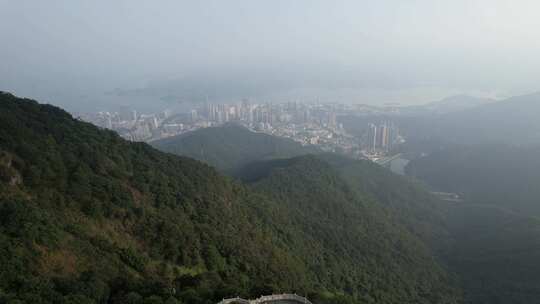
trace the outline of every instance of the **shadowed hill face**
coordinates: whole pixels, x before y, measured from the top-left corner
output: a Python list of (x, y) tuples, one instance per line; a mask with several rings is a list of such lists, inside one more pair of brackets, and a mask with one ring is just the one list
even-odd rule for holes
[[(382, 303), (409, 302), (434, 302), (452, 303), (456, 292), (446, 284), (445, 273), (433, 261), (421, 241), (406, 232), (397, 231), (373, 210), (367, 207), (360, 213), (354, 195), (326, 164), (307, 158), (292, 166), (294, 174), (267, 180), (281, 183), (274, 193), (248, 188), (217, 173), (214, 169), (197, 161), (160, 152), (145, 144), (127, 142), (113, 133), (76, 120), (62, 110), (5, 94), (0, 94), (0, 290), (0, 300), (51, 303), (125, 303), (139, 299), (177, 299), (190, 304), (211, 303), (234, 294), (249, 298), (285, 290), (314, 295), (319, 304), (358, 301)], [(312, 199), (313, 210), (305, 197)], [(311, 191), (317, 186), (321, 186), (319, 192)]]
[(153, 142), (152, 145), (160, 150), (178, 155), (188, 156), (202, 161), (212, 165), (224, 171), (230, 171), (254, 161), (269, 159), (284, 158), (313, 153), (319, 153), (318, 149), (312, 146), (304, 146), (289, 139), (280, 138), (266, 134), (253, 132), (241, 126), (232, 124), (228, 124), (224, 126), (200, 129), (186, 134)]

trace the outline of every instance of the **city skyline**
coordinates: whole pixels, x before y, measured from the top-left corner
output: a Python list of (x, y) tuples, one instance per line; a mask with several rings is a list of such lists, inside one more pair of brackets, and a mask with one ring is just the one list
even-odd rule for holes
[(149, 142), (160, 139), (179, 135), (202, 128), (221, 126), (228, 123), (237, 123), (255, 132), (261, 132), (280, 137), (289, 138), (304, 145), (314, 145), (327, 152), (340, 152), (356, 158), (378, 158), (389, 153), (390, 149), (397, 139), (397, 129), (393, 123), (389, 123), (383, 140), (375, 147), (369, 144), (369, 133), (362, 136), (354, 136), (348, 133), (337, 118), (341, 115), (373, 113), (377, 109), (364, 106), (355, 106), (333, 103), (304, 103), (296, 101), (277, 103), (264, 102), (260, 103), (244, 99), (235, 103), (205, 103), (186, 111), (174, 113), (169, 110), (165, 110), (154, 114), (142, 114), (128, 107), (123, 107), (117, 112), (100, 111), (102, 112), (79, 114), (79, 118), (104, 128), (108, 128), (117, 132), (123, 137), (131, 141), (144, 141)]

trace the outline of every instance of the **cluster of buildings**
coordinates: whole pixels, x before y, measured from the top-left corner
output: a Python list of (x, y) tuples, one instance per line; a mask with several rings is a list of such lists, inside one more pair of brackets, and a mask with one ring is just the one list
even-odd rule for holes
[(366, 137), (352, 136), (345, 131), (342, 124), (338, 122), (338, 116), (359, 112), (353, 106), (334, 103), (307, 103), (295, 102), (273, 103), (253, 103), (246, 99), (237, 103), (205, 103), (186, 112), (176, 113), (166, 110), (156, 114), (141, 114), (134, 110), (124, 107), (117, 112), (102, 112), (81, 115), (80, 118), (101, 127), (114, 130), (127, 139), (133, 141), (151, 141), (180, 134), (198, 129), (234, 122), (242, 125), (254, 131), (292, 139), (304, 145), (315, 145), (328, 152), (338, 152), (359, 158), (383, 155), (391, 150), (392, 146), (398, 142), (399, 135), (397, 127), (392, 122), (373, 123), (369, 124)]
[[(148, 141), (154, 138), (158, 138), (162, 136), (162, 130), (167, 127), (165, 123), (171, 116), (171, 112), (166, 110), (156, 114), (141, 114), (134, 110), (127, 107), (121, 107), (119, 111), (115, 112), (103, 111), (95, 113), (88, 113), (78, 114), (78, 117), (83, 120), (90, 122), (100, 127), (110, 129), (115, 131), (125, 138), (132, 141)], [(173, 132), (177, 132), (175, 128), (173, 128)]]
[(268, 125), (317, 123), (322, 126), (334, 129), (338, 128), (336, 117), (336, 111), (337, 105), (327, 104), (307, 104), (295, 102), (279, 103), (275, 104), (271, 103), (251, 103), (247, 100), (243, 100), (240, 104), (207, 104), (198, 109), (192, 110), (191, 115), (192, 121), (205, 120), (212, 123), (219, 124), (234, 121), (241, 122), (256, 127), (264, 128)]
[(251, 103), (247, 100), (243, 100), (240, 104), (207, 104), (197, 109), (191, 111), (191, 124), (218, 125), (229, 122), (239, 123), (254, 131), (292, 139), (304, 145), (316, 145), (326, 151), (350, 153), (359, 153), (360, 146), (358, 140), (345, 132), (342, 124), (338, 123), (337, 118), (338, 114), (347, 112), (343, 105), (333, 104), (288, 102), (284, 103)]

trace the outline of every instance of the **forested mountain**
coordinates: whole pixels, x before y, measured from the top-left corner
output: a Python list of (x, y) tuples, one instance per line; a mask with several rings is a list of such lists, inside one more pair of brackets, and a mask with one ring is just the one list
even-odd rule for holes
[[(285, 159), (285, 155), (296, 156), (309, 154), (316, 155), (317, 159), (325, 162), (343, 178), (357, 195), (377, 201), (379, 205), (394, 211), (397, 220), (405, 224), (416, 234), (426, 239), (436, 239), (441, 240), (446, 238), (440, 236), (446, 234), (442, 220), (443, 216), (438, 201), (423, 188), (407, 179), (396, 175), (370, 161), (362, 160), (355, 160), (332, 153), (321, 153), (313, 148), (303, 147), (294, 141), (265, 134), (252, 132), (242, 127), (233, 125), (198, 130), (179, 137), (161, 141), (154, 144), (158, 148), (178, 155), (195, 157), (206, 162), (211, 165), (224, 170), (233, 176), (249, 182), (265, 172), (268, 165), (275, 166), (281, 163), (286, 164), (289, 160)], [(213, 156), (204, 158), (195, 152), (197, 145), (204, 146), (207, 155)], [(282, 158), (276, 161), (264, 161)]]
[(0, 139), (2, 151), (0, 213), (2, 217), (0, 231), (1, 250), (0, 287), (2, 300), (16, 298), (31, 303), (94, 303), (126, 303), (144, 297), (176, 298), (188, 303), (214, 302), (224, 296), (257, 294), (268, 289), (306, 290), (309, 286), (301, 260), (278, 235), (271, 219), (259, 216), (261, 198), (220, 175), (213, 169), (194, 160), (163, 154), (144, 144), (128, 143), (115, 134), (76, 120), (60, 109), (2, 94), (0, 104)]
[[(378, 204), (358, 197), (327, 165), (308, 159), (298, 163), (298, 172), (285, 173), (305, 188), (279, 188), (273, 193), (259, 180), (259, 186), (245, 186), (219, 174), (214, 169), (197, 161), (160, 152), (145, 144), (127, 142), (115, 134), (75, 119), (60, 109), (1, 93), (0, 101), (0, 302), (17, 303), (163, 303), (214, 303), (223, 297), (239, 295), (249, 298), (273, 292), (288, 291), (306, 294), (317, 303), (333, 302), (384, 303), (408, 302), (421, 303), (454, 303), (459, 296), (444, 270), (433, 258), (423, 241), (399, 225), (392, 224), (384, 214), (373, 206)], [(308, 196), (315, 186), (320, 187), (317, 194)], [(267, 178), (268, 185), (281, 181)]]
[[(394, 174), (388, 170), (370, 161), (364, 160), (355, 160), (332, 153), (325, 153), (312, 156), (319, 162), (325, 163), (329, 171), (339, 175), (340, 181), (346, 183), (349, 190), (365, 202), (372, 202), (376, 205), (372, 208), (384, 213), (391, 218), (391, 222), (401, 224), (409, 231), (434, 247), (443, 246), (448, 239), (448, 232), (443, 221), (444, 213), (443, 204), (430, 194), (420, 185), (406, 178)], [(281, 164), (285, 165), (292, 161), (288, 159), (255, 162), (236, 170), (235, 176), (248, 183), (262, 178), (271, 170), (276, 170)], [(295, 182), (291, 180), (291, 186), (295, 186)]]
[(194, 158), (205, 162), (225, 171), (229, 171), (251, 162), (266, 159), (284, 158), (307, 154), (320, 152), (315, 146), (304, 146), (290, 139), (281, 138), (261, 133), (252, 132), (244, 127), (233, 124), (228, 124), (224, 126), (201, 129), (181, 135), (156, 141), (152, 143), (153, 146), (163, 151)]
[[(457, 298), (450, 300), (446, 295), (455, 293), (451, 278), (435, 259), (431, 248), (405, 226), (393, 217), (394, 213), (382, 207), (382, 203), (375, 201), (374, 189), (361, 189), (361, 180), (356, 176), (347, 182), (343, 174), (330, 163), (317, 156), (310, 155), (286, 159), (274, 160), (254, 163), (239, 171), (240, 177), (254, 188), (265, 193), (287, 209), (296, 230), (308, 232), (318, 231), (322, 234), (315, 238), (309, 237), (294, 242), (309, 250), (303, 253), (307, 260), (317, 263), (312, 266), (322, 270), (328, 268), (334, 259), (339, 262), (335, 265), (340, 271), (331, 275), (331, 279), (342, 281), (347, 285), (353, 285), (356, 281), (364, 285), (370, 285), (381, 291), (375, 299), (371, 296), (362, 297), (361, 303), (380, 302), (398, 303), (409, 296), (416, 298), (414, 302), (424, 302), (423, 298), (430, 293), (428, 303), (437, 303), (457, 300)], [(405, 283), (418, 281), (421, 271), (414, 268), (420, 265), (429, 266), (430, 269), (437, 269), (427, 281), (423, 281), (420, 288)], [(367, 276), (357, 269), (351, 268), (342, 262), (351, 258), (354, 265), (368, 265), (383, 261), (372, 274)], [(398, 291), (390, 287), (399, 282), (406, 285)], [(388, 271), (399, 274), (383, 279), (382, 274)], [(429, 290), (437, 289), (439, 294), (432, 294)], [(402, 260), (403, 256), (409, 256), (408, 261)], [(337, 253), (330, 248), (340, 248)], [(367, 169), (360, 164), (358, 169)], [(344, 160), (337, 156), (335, 161)], [(377, 173), (377, 168), (370, 172)], [(310, 248), (321, 248), (316, 251)]]
[(392, 218), (392, 222), (396, 222), (402, 224), (411, 232), (422, 239), (436, 251), (444, 250), (450, 237), (444, 221), (446, 206), (428, 192), (425, 187), (417, 182), (405, 177), (397, 175), (379, 165), (367, 160), (355, 160), (333, 154), (324, 154), (317, 156), (327, 162), (340, 173), (342, 177), (358, 194), (371, 200), (384, 207)]
[[(308, 215), (315, 218), (310, 212), (339, 217), (339, 211), (334, 212), (331, 202), (342, 200), (348, 214), (371, 214), (372, 222), (393, 223), (402, 234), (422, 240), (428, 251), (446, 265), (447, 273), (455, 273), (464, 291), (464, 303), (534, 303), (540, 295), (538, 288), (537, 262), (540, 249), (540, 221), (527, 215), (536, 213), (537, 189), (532, 183), (538, 180), (538, 149), (531, 147), (518, 147), (491, 145), (472, 149), (462, 146), (440, 151), (411, 163), (409, 173), (415, 172), (415, 176), (437, 190), (460, 192), (467, 202), (461, 204), (440, 202), (426, 191), (425, 186), (406, 177), (398, 176), (370, 161), (354, 160), (333, 154), (320, 154), (295, 158), (253, 162), (234, 171), (236, 177), (251, 185), (255, 190), (264, 192), (275, 200), (296, 207), (298, 218)], [(298, 203), (311, 208), (298, 208)], [(346, 247), (348, 251), (359, 250)], [(319, 223), (311, 223), (311, 228)], [(520, 215), (519, 210), (527, 211)]]

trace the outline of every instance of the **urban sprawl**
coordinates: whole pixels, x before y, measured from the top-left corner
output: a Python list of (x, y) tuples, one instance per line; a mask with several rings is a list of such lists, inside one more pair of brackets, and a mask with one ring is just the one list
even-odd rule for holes
[(117, 112), (80, 113), (79, 117), (101, 127), (110, 129), (115, 131), (128, 140), (149, 142), (159, 139), (178, 135), (198, 129), (219, 126), (228, 123), (236, 123), (244, 126), (254, 132), (259, 132), (292, 139), (304, 145), (314, 145), (325, 151), (342, 153), (357, 158), (379, 159), (388, 156), (395, 144), (403, 141), (395, 124), (390, 121), (381, 121), (369, 123), (364, 134), (354, 136), (345, 131), (343, 124), (339, 122), (338, 117), (346, 115), (356, 115), (377, 114), (378, 109), (364, 105), (354, 105), (289, 102), (283, 103), (253, 103), (246, 100), (232, 104), (218, 104), (206, 103), (185, 113), (173, 113), (168, 110), (155, 114), (140, 114), (136, 111), (125, 107)]

